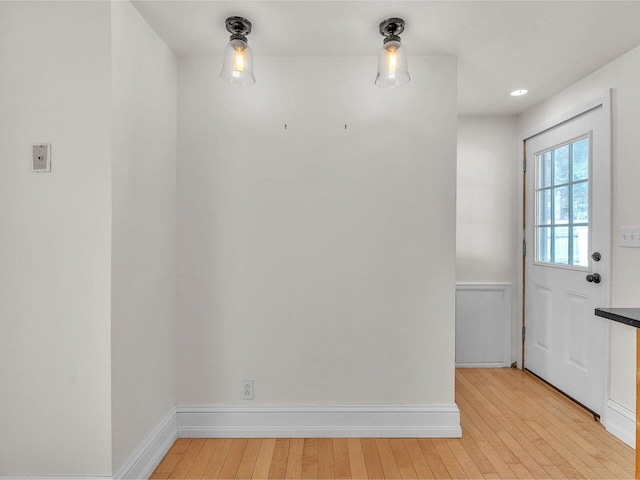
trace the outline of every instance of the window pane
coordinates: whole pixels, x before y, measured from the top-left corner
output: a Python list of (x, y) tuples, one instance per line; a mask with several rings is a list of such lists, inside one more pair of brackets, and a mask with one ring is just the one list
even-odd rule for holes
[(569, 191), (569, 186), (564, 186), (553, 189), (554, 193), (554, 224), (569, 224), (569, 199), (568, 195)]
[(542, 188), (551, 186), (551, 160), (552, 154), (550, 150), (549, 152), (537, 156), (538, 166), (538, 188)]
[(589, 249), (588, 236), (588, 226), (578, 226), (573, 228), (573, 265), (584, 266), (588, 266), (588, 253)]
[(566, 145), (553, 151), (554, 155), (554, 185), (564, 184), (569, 182), (569, 145)]
[(543, 190), (538, 192), (538, 225), (547, 225), (551, 224), (551, 190)]
[(537, 261), (542, 262), (551, 262), (551, 227), (538, 227), (537, 230), (537, 242), (538, 246), (537, 253)]
[(536, 262), (555, 263), (565, 265), (588, 266), (589, 258), (589, 210), (590, 138), (586, 137), (536, 156), (536, 217), (535, 222)]
[(568, 246), (569, 246), (568, 239), (568, 227), (554, 227), (553, 230), (554, 256), (553, 263), (568, 264), (569, 257)]
[(583, 180), (588, 178), (589, 162), (589, 139), (585, 138), (573, 144), (573, 181)]
[(573, 190), (573, 222), (575, 223), (588, 222), (589, 214), (588, 182), (584, 182), (575, 184), (572, 186)]

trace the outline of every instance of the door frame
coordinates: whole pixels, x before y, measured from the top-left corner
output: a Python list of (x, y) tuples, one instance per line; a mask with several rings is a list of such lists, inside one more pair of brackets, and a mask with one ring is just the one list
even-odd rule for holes
[[(611, 104), (612, 90), (609, 89), (591, 100), (579, 105), (564, 113), (548, 120), (518, 135), (517, 180), (518, 184), (517, 215), (518, 232), (517, 237), (517, 251), (522, 253), (525, 235), (525, 219), (524, 215), (525, 201), (524, 168), (525, 142), (533, 137), (552, 129), (581, 115), (600, 107), (604, 110), (604, 137), (609, 146), (606, 151), (610, 165), (608, 181), (611, 185), (612, 165), (612, 137)], [(524, 316), (524, 295), (525, 279), (524, 256), (519, 254), (520, 258), (517, 262), (516, 289), (516, 360), (517, 368), (522, 369), (524, 362), (524, 355), (522, 331)], [(606, 406), (610, 395), (610, 373), (611, 353), (610, 349), (611, 333), (611, 325), (609, 321), (605, 326), (605, 347), (604, 388), (603, 411), (601, 417), (601, 423), (605, 425)], [(612, 235), (611, 227), (612, 223), (611, 207), (612, 188), (609, 197), (609, 205), (607, 217), (604, 221)], [(611, 302), (611, 282), (609, 280), (605, 292), (607, 307)], [(606, 253), (611, 259), (612, 249), (611, 237), (609, 244), (609, 249)], [(612, 261), (609, 271), (604, 273), (611, 280)], [(533, 166), (528, 166), (529, 171), (533, 172)], [(528, 254), (532, 254), (531, 245)]]

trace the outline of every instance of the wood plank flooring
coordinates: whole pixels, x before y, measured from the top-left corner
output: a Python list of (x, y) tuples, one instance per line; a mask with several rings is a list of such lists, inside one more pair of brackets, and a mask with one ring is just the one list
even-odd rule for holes
[(585, 411), (530, 374), (514, 369), (461, 369), (456, 372), (456, 402), (460, 408), (463, 437), (459, 439), (315, 438), (271, 439), (178, 439), (150, 477), (156, 479), (232, 479), (417, 479), (481, 478), (492, 479), (595, 479), (634, 478), (635, 452), (610, 434)]

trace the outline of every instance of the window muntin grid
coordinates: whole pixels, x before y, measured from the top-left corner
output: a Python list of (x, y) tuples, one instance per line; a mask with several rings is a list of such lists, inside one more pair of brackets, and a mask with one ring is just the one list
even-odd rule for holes
[(588, 267), (589, 249), (589, 209), (590, 136), (587, 135), (535, 155), (535, 172), (536, 176), (535, 187), (536, 210), (535, 221), (535, 262), (580, 267)]

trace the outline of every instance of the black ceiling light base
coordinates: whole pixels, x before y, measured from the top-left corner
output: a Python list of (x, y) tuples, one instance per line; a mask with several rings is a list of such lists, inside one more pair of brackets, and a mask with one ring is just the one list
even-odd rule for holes
[(251, 31), (252, 26), (251, 22), (242, 17), (234, 16), (226, 19), (225, 23), (227, 31), (232, 34), (230, 38), (232, 40), (237, 39), (247, 41), (246, 37)]
[(381, 22), (379, 26), (379, 33), (385, 37), (384, 42), (385, 43), (389, 41), (400, 41), (399, 35), (404, 31), (405, 25), (405, 21), (401, 18), (390, 18)]

